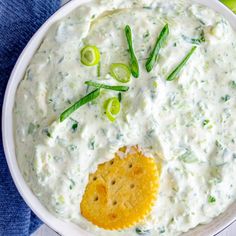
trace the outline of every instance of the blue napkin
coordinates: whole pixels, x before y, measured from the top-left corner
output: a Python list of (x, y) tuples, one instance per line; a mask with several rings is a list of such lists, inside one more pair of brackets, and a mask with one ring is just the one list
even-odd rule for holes
[[(0, 107), (2, 108), (3, 99), (5, 88), (9, 77), (15, 63), (19, 55), (29, 40), (39, 27), (45, 22), (48, 17), (54, 13), (56, 9), (58, 9), (60, 5), (60, 0), (0, 0)], [(8, 169), (3, 150), (2, 141), (2, 131), (1, 129), (0, 142), (0, 236), (24, 236), (29, 235), (37, 229), (41, 225), (40, 221), (28, 207), (19, 194), (13, 182)], [(2, 115), (2, 109), (0, 110)]]

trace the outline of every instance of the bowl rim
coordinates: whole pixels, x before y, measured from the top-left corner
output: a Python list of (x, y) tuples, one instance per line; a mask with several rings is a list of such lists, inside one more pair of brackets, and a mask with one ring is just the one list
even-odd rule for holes
[[(32, 57), (38, 48), (49, 29), (54, 23), (61, 19), (82, 4), (90, 2), (90, 0), (71, 0), (55, 12), (38, 30), (33, 36), (24, 49), (18, 59), (11, 74), (5, 92), (2, 110), (2, 135), (4, 151), (9, 169), (14, 182), (20, 194), (26, 203), (40, 219), (54, 230), (62, 235), (71, 235), (69, 236), (78, 235), (89, 236), (93, 235), (89, 233), (73, 223), (58, 218), (51, 213), (43, 206), (39, 200), (33, 193), (28, 186), (20, 172), (17, 161), (15, 152), (13, 118), (13, 110), (15, 99), (15, 95), (17, 88), (25, 73), (27, 67)], [(207, 6), (217, 11), (229, 21), (236, 31), (236, 16), (225, 6), (217, 0), (191, 0), (195, 3), (199, 3)], [(229, 217), (229, 219), (208, 231), (208, 236), (213, 235), (222, 230), (236, 220), (236, 211), (235, 214)]]

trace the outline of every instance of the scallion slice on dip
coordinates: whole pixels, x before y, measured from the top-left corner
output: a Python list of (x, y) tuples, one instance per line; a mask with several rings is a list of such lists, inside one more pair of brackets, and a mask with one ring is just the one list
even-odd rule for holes
[(97, 65), (100, 61), (100, 54), (99, 49), (95, 46), (85, 46), (81, 51), (81, 60), (82, 64), (83, 64), (87, 66), (92, 66)]
[(117, 97), (113, 97), (109, 99), (105, 102), (104, 106), (105, 108), (105, 112), (108, 119), (112, 122), (114, 122), (116, 120), (116, 116), (119, 114), (120, 110), (120, 103)]
[(127, 65), (120, 63), (115, 63), (111, 64), (110, 68), (110, 72), (111, 76), (119, 82), (123, 83), (127, 83), (129, 82), (131, 77), (131, 73), (129, 67)]

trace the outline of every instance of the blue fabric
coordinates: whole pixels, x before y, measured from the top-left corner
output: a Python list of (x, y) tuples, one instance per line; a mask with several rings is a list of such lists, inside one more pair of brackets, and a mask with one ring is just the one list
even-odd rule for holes
[[(2, 108), (3, 99), (5, 88), (9, 77), (15, 63), (19, 55), (29, 40), (38, 28), (45, 22), (47, 18), (55, 12), (55, 10), (59, 8), (60, 0), (0, 0), (0, 107)], [(2, 131), (1, 129), (0, 142), (0, 236), (24, 236), (29, 235), (39, 227), (41, 223), (39, 219), (34, 214), (25, 203), (19, 194), (13, 182), (8, 169), (3, 150), (2, 141)], [(2, 115), (2, 109), (0, 110)]]

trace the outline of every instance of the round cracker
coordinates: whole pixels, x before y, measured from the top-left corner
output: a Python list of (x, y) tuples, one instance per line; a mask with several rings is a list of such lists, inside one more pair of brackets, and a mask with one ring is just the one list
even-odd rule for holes
[[(81, 214), (88, 220), (99, 227), (109, 230), (123, 229), (131, 226), (143, 219), (150, 211), (156, 199), (159, 183), (159, 174), (157, 166), (154, 159), (145, 157), (139, 150), (137, 146), (128, 149), (124, 148), (120, 149), (113, 159), (98, 166), (97, 171), (89, 176), (89, 180), (81, 203)], [(121, 159), (119, 155), (122, 151), (124, 158)]]

